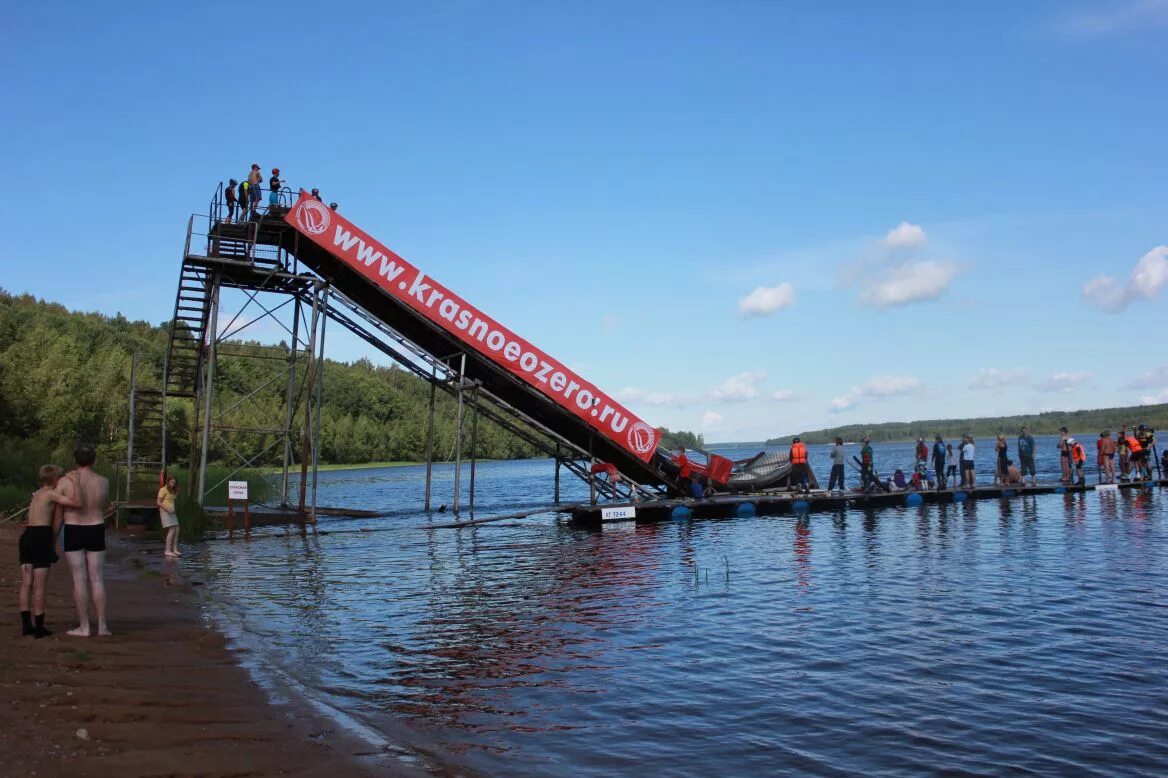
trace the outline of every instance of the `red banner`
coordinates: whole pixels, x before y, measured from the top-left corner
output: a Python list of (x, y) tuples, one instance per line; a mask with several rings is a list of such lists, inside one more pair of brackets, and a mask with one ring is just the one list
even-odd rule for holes
[(633, 415), (619, 403), (525, 340), (519, 337), (365, 233), (339, 214), (301, 189), (300, 198), (284, 219), (307, 238), (361, 274), (388, 294), (407, 305), (471, 348), (505, 369), (587, 423), (601, 434), (637, 458), (648, 462), (656, 449), (662, 433)]

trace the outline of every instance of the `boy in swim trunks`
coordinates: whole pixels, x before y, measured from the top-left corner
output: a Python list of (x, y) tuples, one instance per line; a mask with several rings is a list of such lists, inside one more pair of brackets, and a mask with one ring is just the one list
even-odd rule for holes
[(104, 585), (105, 535), (105, 512), (109, 503), (109, 480), (91, 470), (97, 455), (92, 445), (81, 443), (75, 448), (74, 455), (77, 468), (60, 481), (60, 491), (81, 504), (76, 508), (67, 508), (64, 512), (63, 548), (73, 577), (73, 591), (79, 626), (65, 634), (76, 637), (87, 637), (91, 635), (89, 605), (91, 596), (98, 623), (97, 633), (100, 637), (110, 635), (106, 621), (106, 594)]
[(40, 468), (39, 475), (42, 486), (33, 495), (29, 505), (27, 525), (19, 540), (19, 558), (21, 569), (21, 581), (19, 596), (23, 635), (34, 635), (37, 639), (53, 634), (44, 627), (47, 579), (51, 565), (59, 560), (55, 550), (55, 540), (62, 521), (61, 507), (79, 508), (78, 502), (56, 491), (57, 484), (63, 473), (62, 469), (54, 465), (45, 465)]

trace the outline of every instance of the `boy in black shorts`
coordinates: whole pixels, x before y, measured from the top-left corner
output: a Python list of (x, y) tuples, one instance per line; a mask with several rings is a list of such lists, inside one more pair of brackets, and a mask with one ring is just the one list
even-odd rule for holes
[(62, 524), (62, 507), (76, 508), (80, 505), (77, 501), (56, 491), (56, 486), (64, 471), (54, 465), (45, 465), (40, 468), (39, 475), (42, 486), (32, 497), (29, 507), (27, 525), (19, 540), (19, 560), (21, 568), (21, 582), (19, 596), (23, 635), (34, 635), (37, 639), (53, 634), (44, 627), (47, 579), (50, 568), (58, 559), (55, 539)]

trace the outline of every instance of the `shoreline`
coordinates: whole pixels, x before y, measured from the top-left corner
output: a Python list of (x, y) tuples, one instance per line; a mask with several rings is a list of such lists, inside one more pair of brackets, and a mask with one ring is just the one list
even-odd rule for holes
[(0, 708), (0, 745), (9, 772), (41, 775), (174, 774), (223, 775), (335, 775), (340, 768), (347, 775), (420, 775), (428, 773), (402, 760), (410, 755), (385, 740), (372, 743), (369, 730), (322, 711), (319, 704), (294, 693), (277, 700), (246, 670), (241, 652), (232, 648), (195, 589), (202, 582), (184, 579), (178, 564), (163, 561), (158, 543), (133, 541), (109, 530), (106, 576), (112, 638), (73, 638), (64, 634), (74, 623), (70, 578), (64, 560), (53, 566), (49, 581), (46, 624), (55, 634), (40, 640), (20, 636), (17, 601), (20, 571), (15, 558), (20, 525), (0, 526), (0, 576), (7, 627), (0, 635), (0, 687), (9, 704)]

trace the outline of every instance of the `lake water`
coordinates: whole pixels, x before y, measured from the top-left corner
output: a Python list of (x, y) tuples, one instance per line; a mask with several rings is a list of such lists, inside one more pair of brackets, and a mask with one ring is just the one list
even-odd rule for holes
[[(1168, 519), (1164, 489), (1042, 496), (898, 509), (626, 525), (594, 531), (572, 527), (550, 513), (468, 529), (425, 529), (421, 508), (423, 467), (322, 473), (319, 503), (395, 511), (376, 520), (322, 519), (316, 538), (266, 528), (245, 542), (207, 542), (182, 564), (204, 577), (225, 619), (267, 667), (278, 669), (373, 729), (388, 731), (463, 771), (497, 775), (679, 775), (1001, 773), (1147, 775), (1168, 773)], [(480, 463), (477, 502), (480, 518), (551, 502), (551, 461)], [(910, 445), (879, 445), (877, 467), (912, 469)], [(1050, 481), (1058, 463), (1053, 439), (1039, 440), (1040, 474)], [(452, 467), (435, 467), (437, 502), (450, 502)], [(983, 441), (978, 459), (987, 484), (994, 454)], [(566, 500), (586, 498), (586, 486), (564, 479)], [(824, 483), (826, 447), (816, 447), (811, 458)]]

